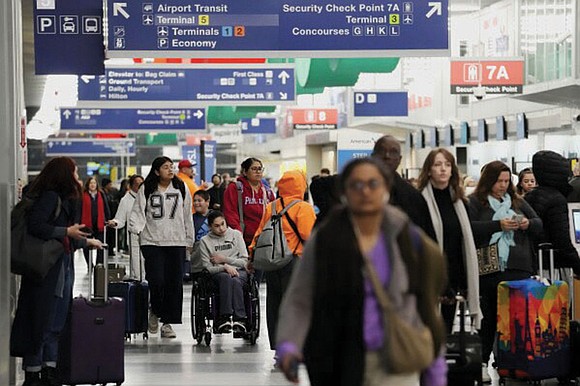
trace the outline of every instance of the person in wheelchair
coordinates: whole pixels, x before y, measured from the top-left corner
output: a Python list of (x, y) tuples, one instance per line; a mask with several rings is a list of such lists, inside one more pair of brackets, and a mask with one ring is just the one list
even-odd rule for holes
[(218, 333), (229, 333), (232, 329), (236, 332), (247, 332), (247, 318), (244, 300), (244, 287), (248, 282), (248, 275), (244, 268), (247, 264), (248, 254), (241, 232), (228, 227), (224, 215), (221, 211), (212, 211), (208, 216), (208, 223), (211, 231), (201, 239), (200, 252), (203, 265), (210, 273), (219, 290), (220, 301), (219, 306), (219, 316), (216, 321)]

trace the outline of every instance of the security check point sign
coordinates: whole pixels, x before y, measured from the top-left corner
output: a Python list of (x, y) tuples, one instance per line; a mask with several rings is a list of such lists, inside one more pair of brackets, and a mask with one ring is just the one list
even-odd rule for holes
[(473, 94), (474, 88), (480, 86), (484, 87), (486, 94), (518, 94), (522, 93), (524, 68), (524, 61), (521, 59), (499, 60), (477, 59), (459, 59), (451, 61), (451, 94)]
[(223, 57), (226, 53), (231, 56), (254, 57), (329, 57), (333, 55), (349, 56), (386, 57), (397, 55), (414, 56), (445, 56), (449, 55), (448, 0), (437, 1), (359, 0), (350, 2), (321, 0), (302, 1), (294, 0), (107, 0), (108, 24), (109, 25), (107, 57)]

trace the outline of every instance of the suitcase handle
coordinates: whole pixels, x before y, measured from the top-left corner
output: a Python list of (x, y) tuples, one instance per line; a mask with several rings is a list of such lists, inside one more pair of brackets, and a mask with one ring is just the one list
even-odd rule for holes
[(554, 251), (552, 243), (542, 243), (538, 245), (538, 258), (539, 276), (542, 280), (543, 276), (543, 256), (546, 251), (549, 253), (550, 268), (549, 269), (549, 280), (553, 281), (555, 277), (554, 262)]
[[(94, 300), (92, 292), (93, 288), (93, 282), (94, 278), (93, 269), (93, 262), (97, 263), (96, 262), (98, 248), (89, 248), (89, 267), (88, 271), (89, 279), (89, 284), (88, 297), (89, 301)], [(103, 301), (106, 302), (108, 301), (108, 245), (105, 243), (102, 244), (103, 250), (103, 255), (104, 275), (103, 275), (105, 283), (104, 284)]]

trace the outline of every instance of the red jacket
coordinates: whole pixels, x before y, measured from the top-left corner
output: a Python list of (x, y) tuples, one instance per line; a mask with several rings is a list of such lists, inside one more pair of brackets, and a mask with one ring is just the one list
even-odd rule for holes
[[(245, 228), (243, 235), (244, 240), (247, 246), (252, 242), (254, 234), (258, 228), (266, 205), (275, 199), (273, 192), (261, 184), (259, 190), (254, 192), (246, 178), (241, 176), (236, 179), (242, 183), (242, 206)], [(238, 211), (238, 196), (237, 183), (230, 183), (226, 189), (224, 194), (223, 207), (223, 211), (227, 223), (229, 227), (242, 231)], [(266, 195), (266, 200), (264, 200), (264, 191)]]

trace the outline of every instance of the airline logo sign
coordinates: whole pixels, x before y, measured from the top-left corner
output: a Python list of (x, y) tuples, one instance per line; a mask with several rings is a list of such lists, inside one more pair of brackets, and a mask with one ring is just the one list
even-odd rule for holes
[(293, 109), (289, 110), (288, 123), (296, 130), (307, 130), (330, 129), (336, 129), (338, 124), (338, 113), (337, 109)]
[(516, 60), (461, 60), (451, 61), (451, 94), (473, 94), (473, 88), (480, 86), (484, 87), (487, 94), (517, 94), (522, 93), (524, 79), (524, 60)]

